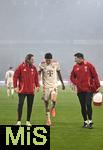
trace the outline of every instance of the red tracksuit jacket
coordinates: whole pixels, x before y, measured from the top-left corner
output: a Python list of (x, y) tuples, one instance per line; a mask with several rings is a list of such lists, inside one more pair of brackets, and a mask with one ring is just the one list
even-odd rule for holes
[(37, 87), (39, 87), (39, 82), (37, 70), (35, 66), (33, 65), (30, 66), (29, 64), (24, 62), (25, 63), (20, 64), (14, 73), (13, 81), (14, 87), (14, 88), (19, 87), (19, 93), (26, 94), (34, 94), (35, 85)]
[(85, 61), (80, 64), (75, 64), (71, 73), (70, 79), (74, 85), (75, 84), (77, 87), (77, 92), (96, 92), (97, 88), (100, 87), (100, 84), (97, 73), (93, 65), (90, 63), (86, 61)]

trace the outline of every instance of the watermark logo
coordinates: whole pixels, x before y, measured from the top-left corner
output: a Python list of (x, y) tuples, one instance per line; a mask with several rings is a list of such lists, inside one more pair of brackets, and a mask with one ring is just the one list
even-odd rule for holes
[(46, 126), (33, 125), (32, 127), (23, 126), (19, 126), (1, 125), (0, 128), (0, 150), (9, 150), (9, 149), (11, 150), (11, 148), (14, 149), (18, 150), (22, 149), (24, 150), (28, 148), (30, 149), (41, 150), (49, 150), (50, 148), (50, 127)]

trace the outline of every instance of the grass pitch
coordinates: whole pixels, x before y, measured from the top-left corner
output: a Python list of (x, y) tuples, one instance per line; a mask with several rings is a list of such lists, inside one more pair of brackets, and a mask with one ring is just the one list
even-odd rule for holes
[[(67, 87), (65, 91), (60, 90), (59, 88), (58, 94), (58, 98), (56, 110), (57, 112), (56, 117), (54, 121), (55, 122), (54, 126), (51, 126), (50, 145), (50, 150), (98, 150), (102, 150), (103, 148), (103, 106), (99, 107), (97, 107), (93, 106), (93, 115), (94, 129), (83, 129), (82, 126), (83, 122), (82, 117), (80, 111), (80, 107), (78, 99), (75, 93), (74, 93)], [(12, 98), (8, 98), (6, 94), (6, 89), (3, 87), (1, 87), (0, 92), (0, 125), (14, 125), (16, 124), (17, 114), (17, 110), (18, 98), (16, 94), (15, 94), (13, 100)], [(43, 125), (45, 122), (45, 114), (43, 101), (41, 99), (41, 92), (38, 92), (35, 97), (35, 101), (33, 105), (33, 109), (31, 119), (31, 123), (35, 125)], [(25, 124), (26, 118), (26, 100), (23, 108), (22, 123), (23, 124)]]

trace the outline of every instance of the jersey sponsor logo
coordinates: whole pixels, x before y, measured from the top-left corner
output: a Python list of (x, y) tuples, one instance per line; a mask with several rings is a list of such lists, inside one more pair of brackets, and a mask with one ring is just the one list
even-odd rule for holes
[(47, 73), (49, 77), (52, 77), (53, 73), (53, 70), (48, 70)]

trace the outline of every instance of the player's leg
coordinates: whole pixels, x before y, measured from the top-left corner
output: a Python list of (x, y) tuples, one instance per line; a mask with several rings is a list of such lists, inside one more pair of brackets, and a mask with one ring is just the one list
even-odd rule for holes
[(9, 85), (10, 90), (10, 94), (13, 98), (14, 91), (13, 84), (13, 82), (10, 82)]
[(51, 124), (50, 113), (49, 104), (50, 94), (50, 90), (48, 89), (43, 89), (43, 98), (45, 107), (46, 117), (46, 125), (50, 126)]
[(30, 120), (32, 109), (34, 99), (34, 95), (32, 94), (27, 94), (27, 119), (26, 124), (27, 126), (31, 126)]
[(10, 94), (10, 84), (11, 83), (7, 82), (7, 95), (9, 98)]
[(51, 111), (52, 117), (55, 117), (56, 115), (56, 108), (55, 110), (56, 105), (57, 93), (57, 89), (53, 89), (51, 92), (51, 96), (52, 106)]
[(92, 105), (93, 93), (87, 92), (86, 96), (86, 100), (87, 104), (86, 102), (87, 107), (87, 111), (89, 122), (89, 128), (92, 128), (93, 123), (92, 118)]
[(78, 93), (77, 96), (78, 96), (81, 107), (81, 112), (83, 117), (84, 123), (83, 127), (86, 128), (88, 127), (87, 112), (86, 107), (86, 98), (85, 94), (86, 96), (85, 92), (80, 92), (82, 93)]
[(11, 88), (7, 87), (7, 95), (9, 98), (10, 94), (10, 89)]
[(13, 97), (14, 93), (14, 89), (15, 88), (11, 87), (11, 94)]
[(13, 82), (11, 82), (11, 95), (13, 96), (14, 95), (14, 91)]
[(50, 113), (49, 104), (49, 100), (45, 101), (44, 100), (45, 105), (46, 115), (46, 125), (51, 125)]
[(21, 123), (22, 111), (25, 98), (26, 95), (24, 94), (18, 94), (19, 100), (18, 104), (18, 108), (17, 113), (18, 111), (18, 118), (16, 126), (17, 125), (21, 125)]

